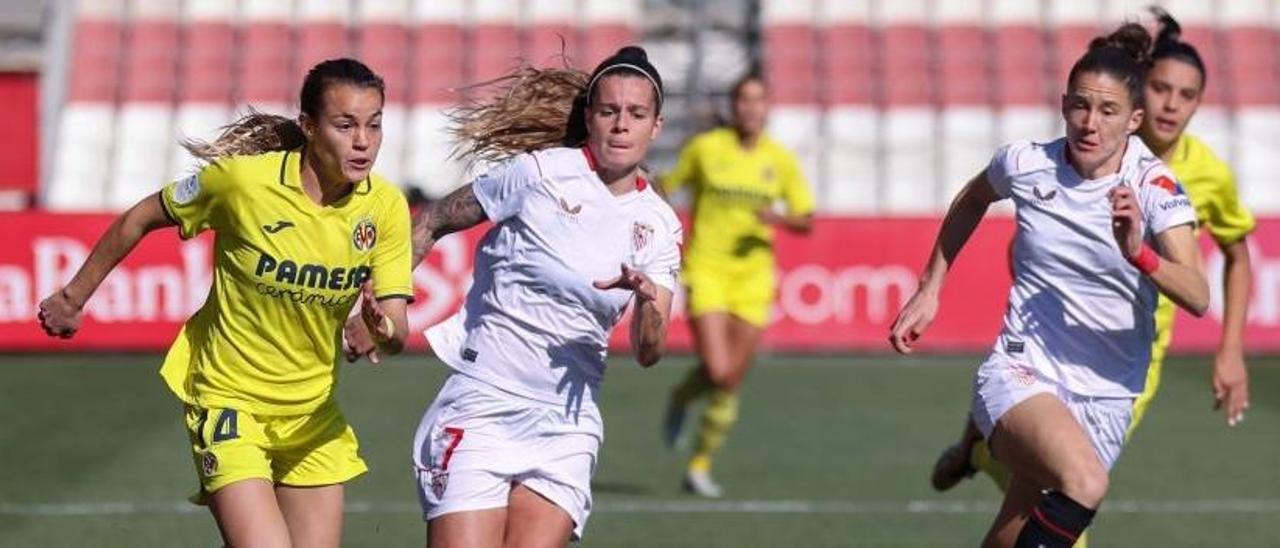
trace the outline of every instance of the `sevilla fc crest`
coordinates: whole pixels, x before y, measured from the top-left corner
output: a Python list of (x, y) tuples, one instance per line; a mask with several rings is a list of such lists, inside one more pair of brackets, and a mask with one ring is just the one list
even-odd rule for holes
[(649, 244), (652, 239), (654, 234), (654, 230), (650, 225), (637, 222), (633, 226), (633, 247), (634, 251), (640, 251)]
[(436, 498), (442, 498), (447, 488), (449, 473), (442, 469), (433, 469), (431, 475), (431, 489)]

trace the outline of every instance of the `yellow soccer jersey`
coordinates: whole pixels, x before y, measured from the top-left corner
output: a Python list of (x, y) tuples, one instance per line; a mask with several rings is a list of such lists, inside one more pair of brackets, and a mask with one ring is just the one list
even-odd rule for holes
[(209, 228), (215, 232), (213, 283), (205, 305), (188, 320), (167, 354), (160, 374), (182, 401), (205, 408), (230, 408), (262, 415), (296, 415), (310, 412), (331, 398), (336, 381), (342, 327), (359, 294), (361, 282), (372, 277), (376, 297), (412, 297), (408, 206), (400, 190), (376, 175), (360, 182), (349, 196), (330, 206), (317, 205), (301, 189), (300, 150), (223, 159), (192, 176), (169, 185), (162, 190), (162, 204), (186, 240)]
[(1229, 167), (1213, 153), (1209, 147), (1196, 137), (1184, 133), (1176, 145), (1175, 152), (1169, 163), (1170, 168), (1183, 186), (1195, 208), (1200, 225), (1207, 226), (1212, 237), (1221, 245), (1231, 244), (1243, 238), (1254, 229), (1256, 222), (1250, 212), (1241, 204), (1233, 173)]
[(673, 171), (661, 178), (664, 189), (669, 195), (688, 185), (692, 196), (693, 232), (685, 257), (686, 262), (733, 267), (771, 267), (773, 259), (772, 246), (773, 228), (762, 223), (757, 212), (781, 199), (791, 215), (811, 214), (815, 202), (794, 155), (766, 136), (762, 136), (754, 150), (743, 149), (735, 130), (721, 127), (698, 135), (685, 146)]
[[(1197, 138), (1184, 132), (1177, 144), (1173, 155), (1168, 165), (1183, 187), (1195, 208), (1199, 226), (1206, 227), (1215, 241), (1221, 245), (1235, 243), (1243, 238), (1255, 228), (1256, 220), (1240, 201), (1233, 172), (1207, 145)], [(1172, 329), (1177, 306), (1161, 293), (1156, 312), (1156, 327), (1158, 333)], [(1157, 336), (1154, 356), (1162, 356), (1170, 338)], [(1153, 373), (1158, 376), (1159, 372), (1157, 364)], [(1148, 385), (1152, 386), (1156, 384), (1149, 378)]]

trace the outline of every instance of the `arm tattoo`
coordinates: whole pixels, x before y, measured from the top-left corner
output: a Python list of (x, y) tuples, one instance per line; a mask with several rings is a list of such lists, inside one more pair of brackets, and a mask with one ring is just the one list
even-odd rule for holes
[(488, 219), (469, 184), (454, 191), (442, 199), (423, 208), (412, 218), (412, 233), (413, 265), (417, 265), (429, 252), (437, 240), (449, 234), (472, 227)]

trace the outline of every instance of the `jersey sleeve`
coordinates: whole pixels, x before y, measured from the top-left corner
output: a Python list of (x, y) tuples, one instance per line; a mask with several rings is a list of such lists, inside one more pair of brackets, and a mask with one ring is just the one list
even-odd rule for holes
[(1187, 195), (1170, 170), (1162, 164), (1152, 167), (1143, 177), (1143, 181), (1138, 190), (1138, 198), (1144, 225), (1148, 227), (1151, 234), (1158, 234), (1177, 226), (1187, 224), (1196, 225), (1196, 215), (1193, 206)]
[(640, 268), (656, 285), (663, 287), (675, 293), (679, 282), (679, 275), (681, 264), (680, 246), (683, 240), (683, 228), (673, 214), (671, 220), (659, 229), (653, 249)]
[(1008, 198), (1012, 193), (1012, 179), (1011, 175), (1016, 167), (1017, 143), (1010, 143), (999, 148), (992, 158), (985, 171), (985, 176), (993, 191), (1001, 198)]
[(541, 179), (541, 172), (536, 160), (531, 154), (522, 154), (502, 164), (473, 180), (471, 184), (473, 192), (489, 220), (496, 222), (500, 222), (516, 215), (522, 209), (524, 200), (528, 193)]
[(1198, 202), (1203, 201), (1206, 216), (1202, 221), (1208, 225), (1208, 229), (1214, 240), (1222, 246), (1238, 242), (1255, 229), (1256, 221), (1250, 211), (1241, 203), (1234, 177), (1229, 168), (1223, 166), (1221, 170), (1215, 170), (1215, 184), (1204, 196), (1197, 194), (1194, 199)]
[(672, 170), (662, 175), (659, 180), (663, 191), (668, 197), (678, 192), (695, 179), (697, 175), (700, 158), (700, 139), (696, 138), (688, 143), (682, 148), (675, 166)]
[(404, 298), (411, 303), (414, 299), (412, 276), (410, 230), (410, 215), (406, 199), (398, 192), (394, 192), (392, 197), (382, 209), (377, 225), (382, 233), (375, 243), (370, 260), (372, 272), (374, 296), (380, 300), (386, 298)]
[(224, 212), (231, 193), (235, 190), (234, 178), (229, 169), (221, 163), (216, 162), (206, 166), (197, 173), (166, 185), (161, 191), (161, 199), (165, 212), (179, 227), (180, 235), (183, 239), (190, 239), (210, 228), (217, 228), (225, 217)]
[(798, 162), (793, 155), (787, 153), (781, 167), (782, 198), (787, 207), (788, 211), (791, 215), (807, 215), (813, 213), (816, 205), (811, 191)]

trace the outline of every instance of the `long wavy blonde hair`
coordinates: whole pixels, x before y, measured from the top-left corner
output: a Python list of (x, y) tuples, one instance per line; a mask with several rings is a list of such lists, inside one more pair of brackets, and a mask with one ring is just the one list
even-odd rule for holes
[(537, 68), (524, 63), (504, 76), (462, 88), (475, 98), (448, 112), (449, 130), (456, 143), (453, 154), (469, 165), (481, 162), (497, 162), (518, 154), (559, 146), (580, 146), (586, 142), (585, 118), (586, 92), (589, 74), (573, 68)]

